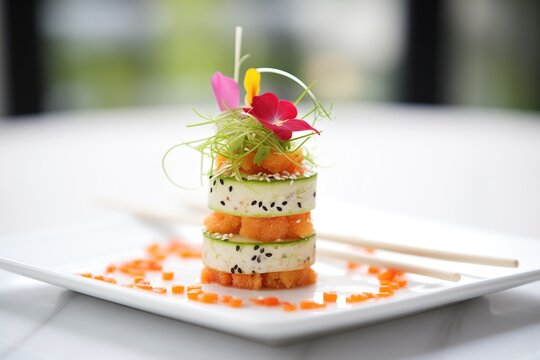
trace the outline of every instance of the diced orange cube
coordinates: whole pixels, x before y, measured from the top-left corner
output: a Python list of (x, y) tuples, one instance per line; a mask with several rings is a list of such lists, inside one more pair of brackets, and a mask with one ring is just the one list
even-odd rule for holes
[(174, 276), (174, 272), (163, 272), (162, 275), (162, 280), (168, 281), (173, 280)]
[(96, 275), (98, 276), (94, 276), (95, 281), (96, 280), (103, 281), (105, 280), (105, 277), (101, 275)]
[(279, 305), (279, 299), (276, 297), (266, 297), (264, 300), (264, 305), (267, 306), (275, 306)]
[(203, 294), (204, 292), (200, 289), (192, 289), (187, 292), (187, 296), (189, 300), (193, 300), (195, 301), (199, 300), (199, 295)]
[(92, 278), (92, 274), (90, 273), (83, 273), (79, 275), (86, 278)]
[(174, 284), (176, 285), (172, 285), (171, 290), (173, 294), (183, 294), (185, 289), (186, 288), (182, 285)]
[(156, 293), (165, 295), (167, 293), (167, 289), (163, 287), (156, 287), (151, 290)]
[(235, 308), (237, 308), (241, 307), (243, 302), (242, 299), (235, 298), (231, 298), (228, 302), (228, 306)]
[(116, 267), (114, 264), (109, 264), (111, 265), (108, 265), (106, 269), (106, 273), (111, 273), (115, 271), (116, 271), (117, 268)]
[(337, 300), (337, 295), (335, 292), (331, 291), (329, 292), (324, 292), (323, 295), (323, 301), (326, 303), (335, 303)]
[(381, 273), (380, 272), (380, 268), (379, 268), (375, 266), (369, 266), (368, 271), (368, 273), (373, 275)]
[(218, 294), (214, 293), (204, 293), (199, 296), (199, 301), (200, 301), (204, 303), (210, 303), (212, 304), (217, 303), (218, 299)]
[(305, 300), (300, 302), (300, 309), (305, 310), (322, 308), (326, 307), (326, 304), (324, 303), (321, 304), (316, 302), (312, 300)]
[(388, 281), (390, 282), (394, 280), (397, 274), (397, 271), (393, 269), (389, 269), (387, 270), (378, 276), (378, 279), (382, 281)]
[(286, 302), (283, 306), (283, 310), (287, 312), (291, 312), (296, 311), (297, 308), (296, 305)]
[(144, 277), (142, 277), (138, 276), (140, 277), (135, 277), (133, 280), (134, 283), (140, 283), (144, 282)]
[(264, 305), (265, 303), (265, 299), (263, 298), (251, 298), (250, 301), (251, 302), (256, 305)]
[(379, 289), (379, 293), (387, 293), (391, 295), (393, 295), (394, 291), (393, 290), (390, 286), (386, 285), (381, 285)]

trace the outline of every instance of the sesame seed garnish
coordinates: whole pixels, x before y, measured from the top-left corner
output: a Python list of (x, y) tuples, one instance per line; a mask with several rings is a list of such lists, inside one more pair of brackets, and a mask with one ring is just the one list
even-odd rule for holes
[(262, 207), (262, 201), (258, 201), (260, 202), (258, 204), (259, 208)]
[(282, 208), (278, 206), (279, 207), (276, 207), (277, 210), (281, 212), (282, 210)]
[(231, 273), (234, 274), (235, 273), (235, 269), (233, 268), (231, 268)]
[(261, 261), (261, 259), (259, 255), (257, 258), (257, 262), (260, 263)]
[(213, 189), (214, 188), (210, 188), (210, 193), (212, 193)]
[(284, 206), (286, 206), (288, 202), (287, 201), (283, 201), (282, 204)]
[(263, 248), (261, 248), (260, 251), (260, 253), (264, 253), (265, 249)]
[(236, 247), (236, 251), (240, 251), (240, 247), (238, 244)]
[(253, 206), (257, 204), (257, 201), (255, 200), (251, 202), (251, 206)]
[(225, 206), (225, 202), (223, 200), (219, 202), (222, 204), (220, 205)]
[(229, 192), (232, 192), (233, 191), (233, 187), (231, 186), (229, 186)]
[(267, 257), (271, 257), (272, 255), (272, 253), (267, 253), (265, 254)]
[(224, 180), (223, 179), (219, 179), (221, 185), (224, 185)]
[(254, 250), (258, 250), (259, 249), (259, 245), (255, 245), (254, 248)]
[(262, 206), (262, 207), (264, 211), (268, 211), (268, 208), (266, 206)]
[(275, 202), (272, 202), (270, 205), (271, 209), (272, 208), (275, 206)]
[(240, 268), (238, 268), (238, 273), (242, 274), (242, 269)]
[(255, 261), (257, 257), (255, 254), (251, 259), (253, 261)]
[(297, 204), (300, 209), (302, 206), (301, 202), (298, 202)]
[(237, 269), (238, 268), (238, 264), (235, 264), (234, 269)]
[(218, 180), (214, 180), (213, 183), (214, 187), (216, 185), (216, 181)]

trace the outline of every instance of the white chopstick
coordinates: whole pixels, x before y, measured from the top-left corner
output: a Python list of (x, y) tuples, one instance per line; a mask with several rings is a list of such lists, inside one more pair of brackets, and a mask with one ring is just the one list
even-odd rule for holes
[(465, 263), (477, 264), (494, 266), (515, 268), (519, 266), (518, 259), (495, 257), (482, 255), (470, 254), (425, 248), (399, 244), (364, 239), (353, 236), (347, 236), (317, 232), (318, 238), (347, 244), (365, 247), (412, 255)]
[(430, 277), (455, 282), (460, 281), (461, 277), (459, 273), (447, 271), (429, 267), (420, 266), (405, 262), (385, 259), (378, 256), (370, 255), (366, 255), (341, 249), (333, 248), (328, 248), (319, 246), (317, 249), (317, 256), (321, 255), (333, 258), (355, 262), (361, 263), (367, 265), (371, 265), (395, 269), (410, 273), (413, 273)]

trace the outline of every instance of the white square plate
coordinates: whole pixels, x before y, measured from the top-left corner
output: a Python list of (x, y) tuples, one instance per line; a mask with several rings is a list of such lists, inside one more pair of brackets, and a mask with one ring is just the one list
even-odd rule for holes
[[(445, 262), (380, 252), (397, 259), (459, 272), (464, 276), (460, 282), (453, 283), (407, 274), (408, 286), (389, 298), (351, 304), (344, 302), (347, 294), (377, 290), (378, 284), (376, 277), (367, 274), (365, 267), (352, 271), (347, 270), (343, 262), (320, 258), (314, 266), (319, 277), (316, 285), (298, 289), (253, 291), (204, 284), (203, 290), (243, 298), (245, 306), (239, 309), (230, 308), (222, 304), (204, 304), (187, 300), (186, 296), (153, 294), (84, 278), (75, 274), (84, 272), (103, 273), (106, 265), (142, 255), (145, 244), (163, 238), (163, 233), (135, 219), (125, 216), (112, 216), (106, 220), (44, 232), (0, 238), (0, 268), (25, 276), (78, 292), (160, 315), (271, 344), (282, 344), (400, 317), (517, 286), (540, 279), (540, 265), (537, 258), (540, 253), (540, 241), (514, 236), (494, 234), (359, 208), (340, 203), (340, 214), (353, 214), (354, 218), (336, 215), (336, 204), (328, 204), (317, 211), (315, 222), (318, 229), (354, 233), (367, 238), (388, 241), (401, 241), (415, 245), (520, 259), (519, 269), (510, 269)], [(260, 296), (276, 296), (281, 300), (295, 303), (307, 299), (321, 300), (323, 291), (334, 290), (341, 296), (336, 304), (330, 304), (326, 309), (285, 312), (280, 308), (261, 307), (250, 304), (248, 299)], [(165, 269), (175, 271), (175, 281), (163, 284), (168, 288), (172, 282), (187, 285), (197, 283), (202, 266), (199, 260), (172, 259), (165, 262)], [(200, 242), (200, 229), (188, 226), (174, 229), (187, 241)], [(158, 287), (160, 272), (149, 278)]]

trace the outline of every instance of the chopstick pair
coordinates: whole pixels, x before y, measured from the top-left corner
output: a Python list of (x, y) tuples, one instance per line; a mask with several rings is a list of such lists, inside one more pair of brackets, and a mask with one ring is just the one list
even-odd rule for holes
[[(518, 259), (496, 257), (439, 250), (364, 239), (359, 237), (317, 232), (317, 237), (323, 240), (344, 244), (352, 245), (423, 257), (458, 262), (484, 265), (515, 268), (519, 266)], [(430, 267), (417, 265), (407, 262), (392, 260), (372, 255), (366, 255), (337, 248), (319, 246), (316, 252), (320, 255), (369, 265), (393, 268), (407, 272), (444, 280), (456, 282), (461, 279), (461, 273), (453, 272)], [(150, 211), (123, 203), (107, 200), (99, 201), (109, 208), (130, 214), (144, 220), (152, 222), (185, 223), (200, 225), (198, 219)]]

